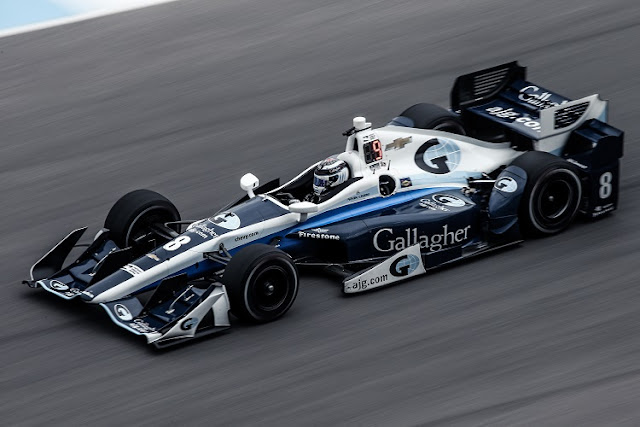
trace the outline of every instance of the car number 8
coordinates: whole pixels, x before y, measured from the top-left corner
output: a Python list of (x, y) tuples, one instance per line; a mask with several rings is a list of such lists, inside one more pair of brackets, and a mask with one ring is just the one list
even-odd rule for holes
[(179, 236), (179, 237), (172, 241), (164, 245), (163, 248), (164, 249), (168, 251), (174, 251), (180, 248), (181, 246), (189, 243), (191, 239), (187, 236)]
[(611, 196), (613, 188), (612, 187), (612, 182), (613, 176), (611, 172), (605, 172), (600, 176), (599, 181), (600, 186), (599, 189), (599, 196), (601, 199), (605, 199)]

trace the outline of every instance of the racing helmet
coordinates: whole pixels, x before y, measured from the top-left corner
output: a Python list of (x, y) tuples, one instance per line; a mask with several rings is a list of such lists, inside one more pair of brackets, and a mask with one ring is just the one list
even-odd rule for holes
[(316, 195), (320, 195), (330, 188), (335, 187), (347, 181), (350, 175), (349, 168), (346, 162), (334, 156), (330, 156), (318, 164), (314, 172), (313, 190)]

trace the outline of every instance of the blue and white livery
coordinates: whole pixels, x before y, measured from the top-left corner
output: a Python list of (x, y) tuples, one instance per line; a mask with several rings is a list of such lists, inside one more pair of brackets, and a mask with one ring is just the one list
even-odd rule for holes
[(298, 266), (314, 267), (340, 277), (344, 293), (359, 293), (424, 274), (430, 269), (518, 243), (528, 235), (552, 235), (567, 229), (577, 215), (595, 219), (617, 208), (619, 160), (622, 154), (623, 133), (606, 123), (607, 102), (594, 95), (573, 102), (525, 80), (525, 68), (511, 63), (459, 77), (452, 91), (451, 111), (431, 104), (414, 104), (384, 127), (375, 128), (362, 117), (353, 118), (353, 127), (346, 131), (345, 151), (316, 163), (282, 186), (277, 179), (261, 186), (256, 176), (246, 173), (239, 182), (246, 195), (208, 218), (185, 222), (171, 202), (152, 190), (137, 190), (122, 197), (109, 212), (103, 228), (79, 258), (65, 267), (63, 262), (86, 229), (75, 230), (32, 266), (29, 287), (40, 287), (64, 299), (79, 298), (88, 303), (101, 305), (116, 324), (160, 347), (227, 329), (230, 325), (229, 311), (242, 321), (269, 322), (285, 314), (293, 304), (299, 287)]

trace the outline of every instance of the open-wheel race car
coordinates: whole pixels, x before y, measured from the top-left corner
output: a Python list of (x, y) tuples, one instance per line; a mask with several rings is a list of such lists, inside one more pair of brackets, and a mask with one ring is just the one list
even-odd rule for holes
[(428, 104), (417, 104), (407, 109), (385, 126), (375, 129), (362, 117), (355, 117), (352, 128), (345, 132), (346, 150), (314, 164), (282, 186), (277, 179), (260, 186), (257, 177), (246, 173), (239, 182), (247, 195), (205, 219), (184, 222), (174, 204), (151, 190), (135, 190), (117, 201), (106, 217), (105, 226), (77, 259), (65, 266), (65, 261), (87, 227), (74, 230), (32, 266), (29, 286), (42, 288), (64, 299), (76, 299), (102, 306), (116, 324), (160, 347), (229, 328), (229, 311), (244, 321), (267, 322), (278, 318), (291, 308), (299, 289), (298, 265), (315, 266), (341, 278), (344, 293), (362, 292), (413, 277), (440, 266), (520, 242), (523, 237), (553, 235), (566, 229), (578, 215), (593, 219), (617, 209), (619, 160), (622, 155), (623, 132), (607, 124), (607, 102), (594, 95), (572, 101), (526, 80), (524, 68), (513, 62), (459, 77), (451, 92), (451, 110)]

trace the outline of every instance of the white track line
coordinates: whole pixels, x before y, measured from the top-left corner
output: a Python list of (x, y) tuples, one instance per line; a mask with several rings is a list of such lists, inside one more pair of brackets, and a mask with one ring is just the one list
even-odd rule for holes
[(99, 10), (93, 12), (83, 13), (68, 17), (12, 28), (4, 30), (0, 30), (0, 38), (30, 32), (41, 30), (58, 26), (65, 25), (86, 20), (115, 14), (137, 9), (140, 9), (160, 4), (174, 2), (179, 0), (150, 0), (145, 2), (132, 5), (128, 5), (122, 4), (118, 6), (111, 8)]

